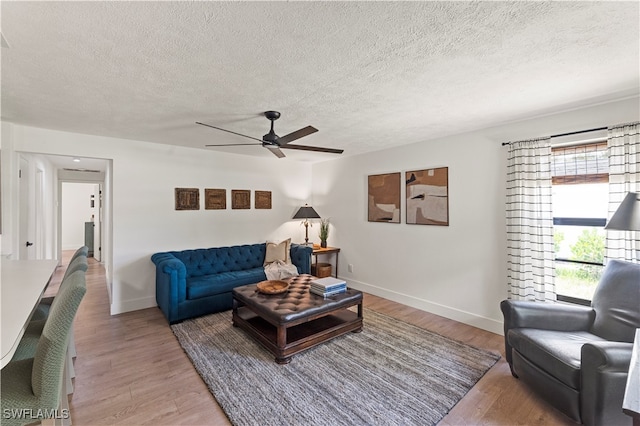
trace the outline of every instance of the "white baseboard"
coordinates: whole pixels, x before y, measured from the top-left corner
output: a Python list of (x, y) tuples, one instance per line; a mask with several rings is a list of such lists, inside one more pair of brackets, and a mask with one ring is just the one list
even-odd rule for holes
[(349, 286), (358, 290), (403, 304), (475, 327), (501, 335), (504, 335), (503, 322), (457, 309), (412, 296), (382, 288), (365, 283), (340, 277), (349, 283)]
[[(478, 315), (412, 296), (375, 286), (348, 278), (339, 277), (349, 282), (350, 287), (409, 306), (488, 331), (501, 335), (503, 335), (503, 322), (484, 317)], [(114, 315), (137, 310), (150, 308), (158, 306), (154, 296), (136, 299), (111, 304), (111, 315)]]
[(158, 306), (156, 302), (155, 297), (152, 296), (150, 297), (141, 298), (119, 302), (112, 302), (110, 311), (112, 316), (113, 315), (139, 310)]

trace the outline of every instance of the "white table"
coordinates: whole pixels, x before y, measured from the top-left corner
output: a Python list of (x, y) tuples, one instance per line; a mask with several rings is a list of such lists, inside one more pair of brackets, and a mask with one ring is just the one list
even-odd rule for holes
[(58, 260), (10, 260), (2, 259), (0, 263), (0, 270), (1, 324), (1, 368), (8, 364), (14, 354), (23, 335), (27, 325), (47, 286), (58, 264)]
[(626, 386), (623, 403), (623, 411), (633, 418), (633, 426), (640, 426), (640, 327), (636, 331), (635, 338)]

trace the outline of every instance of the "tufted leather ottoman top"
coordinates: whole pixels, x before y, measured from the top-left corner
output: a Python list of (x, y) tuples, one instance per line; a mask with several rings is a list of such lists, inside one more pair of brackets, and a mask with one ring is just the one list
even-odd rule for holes
[(311, 316), (338, 309), (342, 306), (346, 307), (352, 306), (362, 300), (362, 295), (360, 291), (348, 288), (346, 292), (327, 298), (310, 293), (310, 281), (316, 277), (306, 274), (284, 280), (290, 283), (288, 290), (284, 293), (272, 295), (260, 293), (257, 289), (258, 285), (254, 284), (233, 288), (233, 298), (250, 307), (263, 318), (274, 324), (282, 324)]

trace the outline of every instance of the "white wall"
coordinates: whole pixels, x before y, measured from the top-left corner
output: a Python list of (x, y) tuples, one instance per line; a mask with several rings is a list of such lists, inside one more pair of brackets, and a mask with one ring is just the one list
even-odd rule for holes
[(0, 140), (1, 148), (0, 157), (1, 189), (2, 199), (2, 232), (3, 236), (0, 255), (9, 258), (13, 256), (14, 247), (17, 247), (18, 224), (11, 207), (17, 205), (19, 201), (18, 187), (18, 174), (17, 169), (19, 164), (13, 150), (12, 139), (13, 141), (13, 126), (9, 123), (1, 122), (1, 135)]
[[(498, 333), (502, 333), (502, 317), (498, 303), (506, 297), (506, 258), (505, 187), (507, 147), (500, 146), (502, 142), (525, 139), (639, 120), (638, 98), (583, 109), (571, 111), (455, 136), (432, 140), (397, 148), (315, 164), (313, 168), (313, 189), (314, 207), (325, 216), (331, 217), (332, 228), (329, 244), (341, 248), (339, 275), (356, 288), (415, 307)], [(442, 166), (449, 167), (449, 205), (450, 223), (448, 227), (405, 224), (404, 186), (402, 190), (401, 224), (371, 223), (367, 221), (367, 175), (415, 170)], [(353, 273), (348, 272), (348, 264), (353, 264)]]
[[(127, 140), (62, 132), (16, 125), (7, 130), (3, 122), (2, 135), (10, 137), (15, 151), (111, 159), (113, 163), (105, 175), (105, 205), (113, 220), (104, 222), (104, 232), (108, 239), (103, 246), (113, 314), (155, 306), (155, 270), (149, 258), (154, 252), (277, 240), (292, 237), (294, 241), (303, 241), (305, 229), (289, 219), (300, 205), (309, 202), (325, 217), (331, 218), (330, 245), (340, 247), (340, 275), (353, 286), (378, 295), (496, 332), (501, 332), (502, 320), (498, 304), (506, 295), (506, 255), (504, 201), (507, 147), (501, 147), (502, 142), (639, 120), (638, 98), (634, 98), (459, 135), (392, 149), (310, 165), (285, 159), (259, 158)], [(445, 227), (367, 222), (366, 200), (368, 174), (436, 167), (449, 166), (450, 226)], [(223, 211), (203, 210), (191, 211), (174, 211), (174, 191), (175, 187), (188, 187), (205, 188), (225, 188), (228, 192), (228, 209)], [(273, 210), (230, 210), (230, 189), (271, 190), (273, 198)], [(13, 240), (13, 231), (3, 229), (3, 254)], [(318, 239), (315, 226), (310, 232), (311, 239)], [(354, 266), (354, 273), (347, 272), (348, 263)], [(14, 196), (10, 181), (7, 196)], [(3, 171), (3, 204), (6, 184)], [(4, 225), (16, 223), (10, 216)]]
[[(92, 222), (92, 215), (97, 215), (97, 204), (92, 208), (90, 202), (90, 197), (96, 193), (97, 184), (62, 182), (61, 205), (61, 223), (62, 227), (61, 240), (63, 250), (74, 250), (85, 244), (85, 222)], [(93, 251), (93, 246), (89, 248)]]
[[(303, 241), (303, 229), (290, 219), (301, 204), (310, 201), (311, 169), (308, 165), (285, 159), (260, 158), (119, 139), (62, 132), (23, 126), (13, 125), (13, 143), (15, 151), (111, 159), (112, 166), (105, 176), (105, 193), (111, 193), (110, 204), (104, 206), (111, 214), (112, 221), (103, 224), (106, 239), (111, 232), (112, 242), (110, 249), (103, 245), (105, 262), (112, 265), (112, 279), (108, 277), (112, 302), (111, 309), (112, 314), (155, 306), (155, 270), (150, 258), (153, 252), (260, 242), (270, 239), (276, 240), (292, 237), (294, 241)], [(252, 205), (251, 210), (231, 210), (230, 205), (230, 189), (272, 190), (272, 210), (255, 210)], [(174, 211), (174, 190), (177, 186), (200, 188), (201, 209), (196, 211)], [(227, 188), (227, 210), (203, 210), (204, 188)]]

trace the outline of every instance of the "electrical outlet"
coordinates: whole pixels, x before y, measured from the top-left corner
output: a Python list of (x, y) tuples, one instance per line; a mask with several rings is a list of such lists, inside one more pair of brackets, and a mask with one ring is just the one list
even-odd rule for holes
[(353, 264), (348, 264), (348, 272), (353, 273)]

